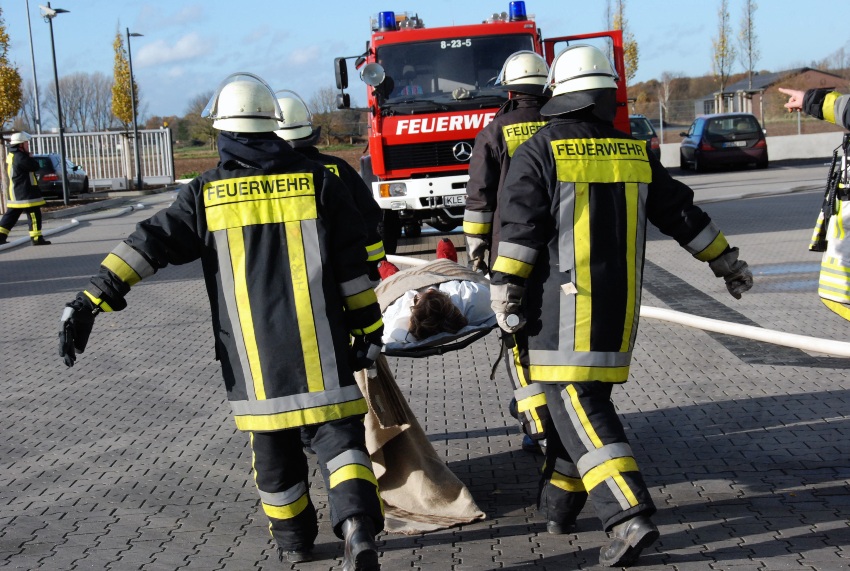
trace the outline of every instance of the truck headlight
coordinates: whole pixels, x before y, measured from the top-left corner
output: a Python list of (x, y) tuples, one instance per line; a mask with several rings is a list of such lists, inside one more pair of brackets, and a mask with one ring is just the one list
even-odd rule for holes
[(407, 194), (406, 183), (384, 183), (379, 185), (380, 196), (384, 198), (406, 196)]

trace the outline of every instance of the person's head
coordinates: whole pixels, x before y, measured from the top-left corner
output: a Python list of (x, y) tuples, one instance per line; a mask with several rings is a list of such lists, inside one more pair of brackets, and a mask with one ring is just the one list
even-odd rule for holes
[(28, 133), (21, 131), (22, 132), (17, 132), (11, 135), (9, 143), (9, 147), (20, 147), (27, 151), (28, 143), (31, 139), (31, 137)]
[(277, 136), (287, 141), (292, 141), (306, 138), (313, 134), (313, 129), (311, 113), (302, 98), (295, 92), (288, 90), (279, 90), (275, 94), (284, 118), (279, 129), (274, 132)]
[(523, 93), (533, 95), (544, 95), (549, 69), (544, 59), (535, 52), (524, 50), (510, 55), (506, 60), (497, 78), (496, 85), (502, 86), (510, 92)]
[(422, 340), (442, 332), (455, 333), (467, 325), (469, 321), (452, 302), (448, 295), (436, 289), (429, 289), (417, 294), (414, 299), (414, 304), (411, 309), (411, 314), (409, 331), (415, 339)]
[(282, 113), (272, 90), (264, 80), (253, 74), (245, 72), (239, 72), (230, 75), (221, 83), (202, 113), (203, 117), (213, 118), (213, 127), (218, 130), (239, 133), (271, 133), (278, 129), (283, 119)]
[(585, 44), (576, 44), (566, 48), (558, 54), (552, 64), (546, 83), (552, 91), (552, 98), (541, 110), (541, 114), (548, 116), (559, 115), (592, 108), (595, 115), (608, 120), (612, 120), (616, 111), (616, 95), (618, 76), (607, 56), (596, 47)]
[(416, 70), (414, 66), (409, 64), (403, 66), (402, 75), (402, 79), (409, 81), (413, 81), (417, 76)]

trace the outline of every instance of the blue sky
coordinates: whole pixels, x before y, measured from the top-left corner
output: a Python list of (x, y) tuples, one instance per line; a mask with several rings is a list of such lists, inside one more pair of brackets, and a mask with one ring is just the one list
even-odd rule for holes
[[(291, 88), (307, 100), (318, 88), (333, 86), (333, 57), (361, 53), (369, 36), (369, 16), (383, 10), (418, 13), (428, 27), (480, 22), (492, 13), (507, 10), (509, 1), (405, 0), (401, 2), (321, 0), (294, 3), (290, 0), (246, 0), (228, 3), (163, 0), (53, 0), (51, 6), (70, 10), (53, 21), (59, 77), (76, 72), (101, 72), (112, 78), (113, 42), (116, 32), (129, 31), (144, 34), (131, 40), (134, 73), (142, 94), (141, 115), (184, 115), (189, 101), (198, 94), (214, 89), (230, 72), (249, 71), (262, 76), (275, 89)], [(630, 0), (626, 2), (627, 25), (638, 41), (640, 56), (636, 82), (657, 78), (665, 71), (693, 76), (711, 73), (712, 37), (716, 36), (718, 0)], [(761, 55), (757, 68), (774, 71), (807, 65), (844, 47), (850, 56), (849, 11), (834, 0), (795, 2), (784, 0), (761, 0), (755, 17)], [(546, 37), (604, 30), (604, 0), (527, 0), (526, 5)], [(4, 0), (2, 8), (11, 43), (10, 58), (25, 79), (33, 76), (25, 0)], [(28, 0), (36, 71), (40, 91), (45, 89), (53, 77), (49, 30), (38, 7), (47, 0)], [(732, 28), (737, 32), (743, 8), (743, 0), (729, 0)], [(365, 88), (354, 75), (350, 92), (355, 102), (364, 102)]]

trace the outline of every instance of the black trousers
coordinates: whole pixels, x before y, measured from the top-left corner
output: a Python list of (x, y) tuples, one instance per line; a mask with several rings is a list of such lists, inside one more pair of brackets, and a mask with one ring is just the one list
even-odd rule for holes
[[(309, 494), (309, 469), (301, 438), (301, 428), (264, 433), (251, 432), (251, 441), (256, 484), (260, 494), (263, 509), (270, 521), (270, 530), (278, 546), (287, 550), (298, 550), (312, 546), (318, 534), (317, 515)], [(342, 538), (341, 524), (353, 515), (364, 515), (372, 519), (376, 532), (383, 529), (383, 511), (371, 462), (365, 443), (365, 432), (362, 416), (356, 416), (304, 428), (309, 434), (327, 488), (331, 522), (336, 536)]]
[(0, 220), (0, 232), (8, 236), (11, 230), (18, 221), (22, 213), (26, 213), (29, 226), (29, 232), (30, 238), (35, 239), (39, 238), (42, 234), (42, 215), (40, 206), (24, 208), (8, 208)]
[(546, 436), (547, 440), (546, 457), (540, 485), (539, 507), (549, 521), (564, 523), (574, 521), (589, 496), (606, 532), (615, 525), (638, 514), (650, 515), (655, 512), (655, 506), (634, 458), (622, 425), (611, 400), (612, 384), (594, 381), (571, 383), (543, 383), (550, 417), (547, 421)]

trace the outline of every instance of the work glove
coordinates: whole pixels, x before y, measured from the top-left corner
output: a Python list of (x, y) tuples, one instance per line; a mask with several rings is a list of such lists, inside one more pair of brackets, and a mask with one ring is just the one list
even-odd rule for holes
[(728, 291), (735, 299), (741, 299), (743, 293), (751, 289), (753, 285), (753, 276), (746, 262), (738, 259), (738, 255), (739, 249), (737, 247), (729, 249), (713, 260), (708, 263), (716, 277), (723, 277)]
[(510, 334), (515, 333), (524, 327), (526, 320), (522, 312), (521, 303), (525, 288), (522, 286), (508, 283), (503, 285), (491, 285), (490, 289), (491, 293), (491, 307), (496, 316), (499, 327), (504, 331)]
[(76, 360), (76, 354), (84, 351), (93, 326), (96, 314), (102, 311), (83, 292), (79, 292), (74, 300), (66, 304), (60, 320), (59, 343), (59, 353), (67, 367), (72, 367)]
[(353, 371), (358, 371), (371, 368), (380, 354), (383, 343), (382, 339), (383, 331), (383, 326), (377, 330), (365, 335), (359, 336), (354, 336), (352, 343), (349, 349), (349, 359), (351, 367)]
[(488, 248), (489, 247), (487, 241), (477, 236), (465, 235), (466, 241), (467, 253), (469, 261), (469, 267), (474, 271), (485, 274), (489, 273), (489, 269), (485, 260)]

